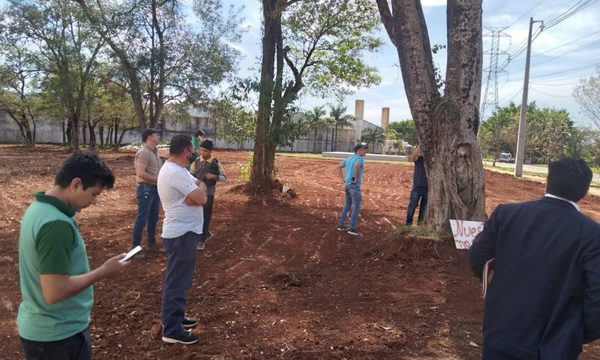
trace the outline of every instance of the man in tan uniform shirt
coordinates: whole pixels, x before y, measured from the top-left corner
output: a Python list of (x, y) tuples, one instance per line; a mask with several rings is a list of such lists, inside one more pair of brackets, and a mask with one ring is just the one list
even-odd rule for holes
[(137, 187), (136, 193), (138, 206), (137, 215), (134, 227), (132, 246), (134, 247), (141, 244), (143, 230), (147, 223), (148, 241), (148, 246), (150, 250), (157, 250), (156, 241), (156, 226), (158, 219), (160, 204), (157, 188), (157, 179), (159, 171), (162, 165), (162, 161), (159, 156), (157, 146), (160, 140), (160, 135), (157, 130), (149, 128), (142, 131), (142, 146), (136, 154), (134, 162), (136, 175)]

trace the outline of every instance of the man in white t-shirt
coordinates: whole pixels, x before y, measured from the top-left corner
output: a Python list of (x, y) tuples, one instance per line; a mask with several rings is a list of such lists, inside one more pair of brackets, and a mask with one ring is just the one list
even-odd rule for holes
[(161, 169), (158, 176), (158, 192), (165, 214), (162, 230), (162, 242), (167, 254), (167, 266), (163, 286), (162, 309), (162, 340), (167, 343), (175, 343), (192, 344), (198, 341), (198, 337), (185, 329), (193, 327), (198, 323), (196, 319), (185, 316), (185, 307), (187, 294), (192, 285), (195, 267), (196, 248), (202, 234), (203, 220), (203, 204), (207, 202), (206, 188), (203, 183), (192, 176), (185, 167), (189, 165), (194, 153), (190, 136), (176, 135), (171, 139), (169, 150), (170, 156)]

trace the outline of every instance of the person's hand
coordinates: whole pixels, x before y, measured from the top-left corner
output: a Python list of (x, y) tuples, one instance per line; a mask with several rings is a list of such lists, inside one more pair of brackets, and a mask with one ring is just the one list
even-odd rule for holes
[(189, 197), (186, 197), (185, 200), (185, 204), (189, 206), (197, 206), (198, 204), (193, 200)]
[(212, 174), (206, 174), (205, 177), (206, 180), (218, 180), (218, 175)]
[(101, 266), (103, 273), (104, 277), (110, 277), (114, 275), (130, 264), (130, 261), (122, 262), (118, 261), (125, 257), (126, 253), (121, 254), (113, 257), (109, 259)]
[(196, 185), (203, 191), (206, 192), (207, 190), (206, 184), (202, 182), (200, 182)]

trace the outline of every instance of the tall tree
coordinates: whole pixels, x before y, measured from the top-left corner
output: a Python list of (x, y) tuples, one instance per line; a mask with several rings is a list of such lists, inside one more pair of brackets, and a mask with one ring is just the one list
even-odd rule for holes
[(375, 151), (378, 145), (384, 143), (385, 139), (385, 135), (382, 128), (376, 127), (378, 128), (371, 128), (363, 129), (361, 136), (361, 141), (366, 143), (370, 145), (371, 151)]
[(329, 121), (325, 117), (326, 113), (323, 106), (316, 106), (310, 110), (305, 113), (305, 122), (308, 132), (312, 131), (313, 139), (313, 148), (312, 153), (316, 152), (317, 137), (319, 130), (329, 125)]
[(354, 115), (346, 114), (347, 108), (341, 104), (335, 105), (329, 105), (330, 109), (329, 115), (332, 123), (334, 124), (334, 130), (332, 134), (332, 140), (331, 151), (337, 150), (338, 130), (346, 126), (351, 125), (354, 119)]
[(596, 76), (591, 76), (580, 81), (580, 84), (575, 87), (574, 94), (576, 100), (584, 112), (593, 122), (598, 129), (600, 129), (600, 67), (598, 67)]
[(0, 50), (3, 54), (4, 60), (0, 66), (0, 110), (6, 112), (10, 118), (14, 120), (18, 127), (21, 135), (26, 146), (34, 148), (36, 141), (37, 119), (38, 119), (40, 106), (40, 97), (35, 85), (38, 72), (32, 60), (32, 54), (24, 47), (20, 46), (18, 42), (13, 41), (11, 36), (0, 38)]
[[(497, 109), (492, 116), (482, 123), (478, 134), (478, 138), (482, 152), (487, 156), (491, 156), (494, 160), (493, 166), (499, 157), (502, 152), (509, 152), (513, 155), (515, 154), (518, 124), (520, 113), (520, 107), (511, 102), (508, 106)], [(532, 112), (536, 109), (535, 103), (531, 103), (528, 107), (528, 119)]]
[(327, 85), (336, 84), (335, 88), (344, 89), (339, 84), (345, 84), (356, 87), (361, 86), (368, 86), (379, 81), (374, 68), (367, 66), (361, 56), (364, 51), (375, 51), (382, 42), (374, 36), (378, 23), (376, 10), (369, 0), (262, 0), (263, 9), (263, 28), (261, 72), (253, 165), (251, 176), (251, 186), (260, 191), (270, 191), (273, 178), (275, 151), (285, 137), (285, 120), (289, 115), (291, 105), (305, 87), (316, 92), (323, 91)]
[(423, 152), (428, 176), (429, 202), (427, 209), (426, 221), (435, 230), (449, 232), (449, 219), (484, 220), (485, 214), (484, 176), (480, 151), (476, 137), (479, 126), (479, 109), (481, 87), (482, 35), (482, 0), (447, 0), (447, 65), (444, 86), (436, 80), (436, 70), (433, 64), (431, 47), (424, 15), (420, 0), (376, 0), (383, 23), (390, 38), (398, 52), (404, 86)]
[(20, 34), (19, 40), (23, 41), (22, 46), (29, 48), (36, 53), (37, 65), (47, 76), (55, 80), (55, 93), (66, 111), (68, 122), (68, 131), (69, 147), (76, 150), (79, 146), (79, 134), (81, 112), (85, 99), (86, 84), (93, 75), (96, 63), (96, 57), (103, 45), (102, 41), (91, 32), (88, 27), (82, 24), (82, 14), (76, 5), (66, 0), (52, 0), (40, 2), (26, 2), (15, 0), (11, 0), (5, 15), (9, 25), (5, 29), (12, 34)]
[(210, 108), (213, 118), (216, 119), (220, 127), (219, 129), (223, 135), (222, 138), (228, 142), (233, 143), (237, 143), (240, 150), (243, 146), (244, 142), (251, 139), (255, 132), (255, 120), (253, 112), (245, 108), (237, 102), (224, 96), (223, 98), (212, 103)]
[[(545, 163), (559, 158), (567, 154), (574, 154), (582, 152), (578, 149), (583, 140), (579, 141), (580, 135), (570, 119), (569, 115), (565, 109), (538, 108), (535, 102), (531, 102), (527, 108), (527, 115), (528, 121), (527, 128), (528, 138), (525, 150), (525, 156), (529, 161)], [(512, 103), (507, 106), (500, 108), (482, 124), (478, 135), (481, 148), (484, 153), (497, 159), (502, 151), (514, 154), (516, 147), (516, 141), (520, 111), (520, 107)]]
[(395, 130), (397, 135), (396, 139), (400, 141), (400, 140), (405, 141), (411, 145), (415, 145), (419, 143), (417, 132), (414, 123), (413, 119), (408, 119), (400, 121), (394, 121), (388, 124), (388, 128)]
[(127, 88), (133, 102), (140, 128), (155, 127), (163, 120), (166, 104), (175, 104), (182, 107), (194, 106), (198, 107), (205, 106), (209, 103), (213, 87), (222, 82), (234, 68), (237, 51), (228, 44), (229, 39), (235, 41), (239, 36), (238, 20), (235, 11), (229, 11), (227, 19), (222, 17), (223, 9), (219, 0), (197, 1), (194, 8), (197, 15), (194, 29), (187, 23), (182, 6), (183, 1), (169, 0), (128, 0), (110, 3), (101, 1), (72, 0), (79, 3), (93, 29), (106, 41), (128, 84)]

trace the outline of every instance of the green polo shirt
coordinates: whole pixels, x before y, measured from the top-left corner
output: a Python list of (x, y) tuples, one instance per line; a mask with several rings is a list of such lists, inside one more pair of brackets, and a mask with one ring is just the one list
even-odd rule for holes
[(93, 290), (91, 286), (71, 297), (51, 305), (46, 302), (43, 296), (40, 283), (40, 274), (57, 274), (80, 275), (90, 271), (85, 245), (73, 217), (77, 212), (55, 197), (46, 195), (40, 192), (35, 194), (35, 200), (26, 211), (21, 222), (19, 238), (19, 270), (22, 298), (17, 317), (18, 332), (21, 337), (33, 341), (54, 341), (64, 339), (85, 330), (89, 325), (90, 315), (93, 303)]

